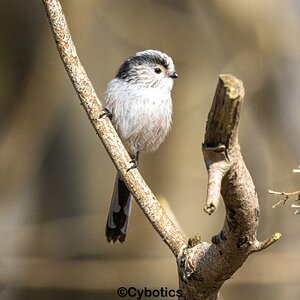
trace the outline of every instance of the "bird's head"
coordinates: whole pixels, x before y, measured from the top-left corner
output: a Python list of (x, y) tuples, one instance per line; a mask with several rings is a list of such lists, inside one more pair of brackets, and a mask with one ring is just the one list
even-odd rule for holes
[(173, 79), (178, 77), (175, 68), (172, 58), (166, 54), (156, 50), (147, 50), (136, 53), (134, 56), (129, 57), (120, 67), (116, 76), (118, 78), (133, 84), (136, 84), (144, 87), (155, 88), (159, 88), (164, 89), (171, 90), (173, 86)]

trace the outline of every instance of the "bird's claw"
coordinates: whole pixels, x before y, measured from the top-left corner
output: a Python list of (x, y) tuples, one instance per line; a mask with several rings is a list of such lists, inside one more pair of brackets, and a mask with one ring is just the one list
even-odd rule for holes
[(132, 159), (130, 162), (132, 165), (128, 168), (126, 172), (128, 172), (133, 169), (137, 168), (138, 164), (138, 161), (136, 159)]
[(137, 151), (136, 154), (135, 154), (130, 162), (132, 165), (132, 166), (127, 169), (127, 172), (138, 167), (139, 157), (139, 151)]
[(108, 117), (111, 121), (112, 119), (112, 113), (106, 108), (105, 108), (101, 111), (103, 112), (99, 117), (99, 119), (106, 117)]

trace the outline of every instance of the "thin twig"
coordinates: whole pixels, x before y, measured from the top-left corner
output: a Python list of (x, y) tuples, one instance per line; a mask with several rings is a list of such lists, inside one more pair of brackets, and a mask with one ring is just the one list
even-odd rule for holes
[(271, 190), (268, 190), (268, 193), (276, 195), (292, 196), (297, 195), (300, 193), (300, 191), (290, 192), (282, 192), (284, 191), (280, 192), (275, 191)]
[(260, 242), (256, 241), (256, 242), (254, 246), (255, 247), (253, 252), (258, 252), (263, 250), (269, 247), (276, 242), (281, 238), (281, 234), (280, 233), (276, 233), (269, 238), (264, 241)]
[[(268, 193), (278, 196), (283, 196), (285, 197), (271, 207), (274, 208), (275, 208), (282, 203), (282, 205), (285, 205), (287, 201), (288, 201), (290, 196), (296, 196), (298, 197), (294, 200), (297, 204), (298, 203), (300, 202), (300, 191), (288, 192), (282, 192), (284, 191), (279, 192), (270, 190), (268, 190)], [(300, 207), (299, 205), (291, 204), (291, 207), (294, 208), (298, 208)], [(295, 212), (295, 214), (299, 214), (300, 213), (298, 209)]]
[(300, 209), (299, 211), (300, 205), (292, 204), (291, 207), (293, 208), (297, 208), (295, 211), (295, 213), (296, 215), (300, 214)]
[(89, 79), (80, 61), (78, 56), (68, 28), (67, 23), (60, 4), (59, 0), (43, 0), (47, 14), (54, 36), (58, 51), (71, 81), (82, 104), (94, 128), (101, 140), (113, 162), (121, 174), (127, 186), (141, 208), (151, 223), (155, 230), (159, 233), (163, 240), (171, 250), (176, 257), (179, 254), (182, 248), (187, 244), (187, 240), (181, 232), (169, 218), (136, 168), (127, 173), (127, 171), (130, 166), (130, 158), (125, 148), (108, 118), (99, 118), (103, 113), (103, 108)]

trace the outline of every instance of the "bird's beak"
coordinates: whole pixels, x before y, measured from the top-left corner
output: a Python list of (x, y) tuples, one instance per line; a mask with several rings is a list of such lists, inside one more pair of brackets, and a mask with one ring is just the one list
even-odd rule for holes
[(179, 77), (178, 76), (178, 75), (175, 71), (173, 72), (169, 75), (169, 77), (174, 79)]

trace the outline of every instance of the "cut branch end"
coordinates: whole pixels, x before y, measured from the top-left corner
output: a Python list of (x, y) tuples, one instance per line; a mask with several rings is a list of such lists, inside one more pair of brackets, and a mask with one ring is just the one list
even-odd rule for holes
[(206, 203), (203, 209), (205, 213), (206, 212), (209, 216), (210, 215), (215, 211), (217, 207), (212, 203)]

